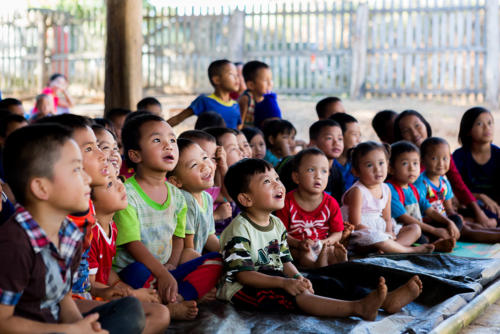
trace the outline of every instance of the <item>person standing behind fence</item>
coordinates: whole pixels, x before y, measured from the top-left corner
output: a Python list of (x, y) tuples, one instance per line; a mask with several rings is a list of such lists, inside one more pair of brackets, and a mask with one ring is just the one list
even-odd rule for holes
[(239, 87), (238, 73), (235, 66), (229, 60), (224, 59), (218, 60), (211, 63), (208, 68), (208, 74), (210, 82), (214, 88), (214, 93), (210, 95), (200, 95), (192, 102), (190, 106), (175, 116), (169, 118), (167, 122), (173, 127), (192, 115), (199, 115), (207, 111), (214, 111), (218, 113), (223, 117), (227, 127), (236, 129), (241, 122), (240, 110), (237, 102), (230, 98), (230, 93), (238, 91)]
[[(56, 114), (68, 113), (70, 108), (74, 105), (71, 97), (67, 91), (68, 81), (64, 74), (56, 73), (50, 76), (48, 86), (43, 89), (41, 93), (47, 95), (53, 99), (54, 107)], [(34, 115), (39, 111), (36, 105), (32, 111), (32, 115)], [(64, 99), (59, 99), (61, 95)]]
[(273, 85), (272, 78), (272, 73), (268, 65), (259, 61), (250, 61), (243, 66), (243, 75), (247, 88), (240, 97), (239, 102), (243, 126), (251, 127), (255, 126), (260, 128), (266, 119), (275, 118), (281, 118), (281, 111), (278, 105), (276, 93), (270, 93)]

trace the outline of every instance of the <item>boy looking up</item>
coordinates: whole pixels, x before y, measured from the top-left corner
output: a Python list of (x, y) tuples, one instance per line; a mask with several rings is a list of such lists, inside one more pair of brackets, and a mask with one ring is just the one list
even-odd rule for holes
[(211, 63), (208, 69), (208, 76), (211, 84), (214, 88), (214, 93), (210, 95), (200, 95), (192, 102), (190, 106), (175, 116), (168, 119), (168, 123), (172, 126), (175, 126), (194, 114), (198, 116), (202, 113), (208, 111), (214, 111), (220, 114), (223, 118), (228, 128), (236, 129), (241, 122), (240, 112), (238, 103), (229, 97), (231, 92), (236, 92), (239, 87), (238, 74), (235, 66), (228, 60), (225, 59), (221, 60), (217, 60)]
[(292, 263), (292, 258), (288, 249), (286, 229), (279, 219), (270, 213), (284, 207), (285, 190), (277, 174), (268, 162), (258, 159), (245, 159), (229, 168), (225, 181), (226, 187), (242, 211), (222, 233), (220, 240), (225, 269), (223, 285), (218, 291), (218, 297), (231, 302), (237, 306), (265, 311), (283, 311), (288, 312), (298, 309), (315, 316), (339, 317), (358, 316), (368, 320), (374, 320), (387, 294), (387, 288), (384, 279), (380, 278), (377, 289), (363, 299), (356, 301), (346, 301), (328, 298), (315, 295), (310, 281), (302, 276)]
[[(0, 332), (46, 333), (51, 332), (86, 333), (108, 333), (102, 327), (118, 333), (141, 333), (144, 327), (144, 314), (137, 299), (130, 297), (108, 303), (90, 311), (88, 316), (83, 318), (71, 296), (72, 279), (80, 264), (82, 232), (66, 217), (72, 212), (88, 210), (90, 194), (90, 178), (83, 168), (82, 154), (69, 129), (56, 125), (47, 124), (26, 127), (15, 132), (7, 140), (4, 153), (6, 158), (5, 165), (6, 178), (19, 203), (15, 214), (4, 224), (0, 227), (0, 253), (10, 255), (0, 257), (2, 272), (0, 276)], [(94, 312), (101, 313), (101, 323), (97, 322), (99, 315)]]

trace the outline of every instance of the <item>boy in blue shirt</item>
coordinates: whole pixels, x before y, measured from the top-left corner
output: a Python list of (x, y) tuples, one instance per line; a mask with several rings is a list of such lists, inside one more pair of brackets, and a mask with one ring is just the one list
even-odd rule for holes
[(223, 59), (214, 61), (209, 65), (208, 74), (210, 82), (214, 88), (214, 93), (207, 95), (200, 95), (192, 102), (190, 106), (177, 115), (172, 117), (167, 121), (172, 127), (180, 123), (192, 115), (199, 115), (207, 111), (214, 111), (220, 114), (223, 118), (228, 128), (236, 129), (241, 122), (240, 111), (238, 103), (231, 98), (230, 94), (237, 91), (239, 87), (238, 73), (235, 66), (229, 60)]

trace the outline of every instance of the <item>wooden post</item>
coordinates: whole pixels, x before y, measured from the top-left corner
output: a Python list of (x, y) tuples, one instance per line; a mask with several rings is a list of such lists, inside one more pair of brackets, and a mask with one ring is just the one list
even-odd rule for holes
[(367, 41), (368, 13), (368, 7), (367, 3), (363, 2), (358, 7), (356, 11), (355, 27), (352, 38), (352, 54), (350, 96), (352, 98), (360, 98), (362, 93), (362, 88), (365, 82), (366, 72)]
[(498, 18), (499, 8), (499, 4), (498, 0), (486, 0), (486, 7), (486, 64), (485, 72), (486, 76), (486, 100), (493, 108), (497, 108), (499, 105), (499, 23)]
[(143, 42), (142, 31), (142, 0), (107, 0), (107, 35), (105, 65), (105, 113), (112, 108), (120, 107), (135, 110), (137, 102), (142, 98), (142, 46)]

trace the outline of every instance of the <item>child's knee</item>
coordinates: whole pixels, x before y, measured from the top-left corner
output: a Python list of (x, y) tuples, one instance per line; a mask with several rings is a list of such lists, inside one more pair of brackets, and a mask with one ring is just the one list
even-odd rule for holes
[(170, 313), (168, 309), (165, 305), (156, 303), (149, 303), (144, 305), (144, 309), (146, 314), (147, 320), (154, 323), (154, 327), (159, 329), (158, 333), (167, 329), (169, 325), (171, 320)]

